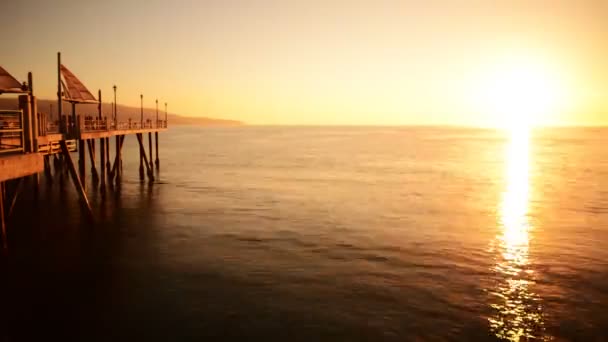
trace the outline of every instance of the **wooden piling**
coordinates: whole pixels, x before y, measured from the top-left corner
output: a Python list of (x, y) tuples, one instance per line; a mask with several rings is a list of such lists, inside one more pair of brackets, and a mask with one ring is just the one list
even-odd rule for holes
[(86, 177), (86, 147), (85, 140), (79, 138), (78, 142), (79, 168), (79, 177), (82, 182), (83, 187), (86, 187), (85, 183)]
[(19, 103), (19, 107), (23, 114), (23, 120), (22, 124), (24, 141), (24, 151), (27, 153), (34, 152), (34, 144), (32, 128), (32, 117), (30, 97), (29, 95), (21, 95), (18, 97)]
[(114, 180), (114, 176), (116, 176), (116, 184), (118, 185), (120, 181), (120, 177), (121, 169), (120, 171), (121, 157), (121, 152), (125, 137), (124, 135), (121, 136), (117, 136), (116, 149), (117, 152), (115, 156), (115, 160), (112, 168), (109, 174), (109, 179), (111, 183), (113, 178)]
[(143, 133), (138, 133), (137, 136), (138, 141), (140, 149), (140, 155), (145, 163), (149, 180), (154, 182), (154, 177), (152, 168), (150, 163), (149, 163), (145, 153), (145, 151), (143, 143)]
[(140, 133), (137, 133), (136, 135), (141, 148), (139, 150), (139, 159), (140, 163), (139, 164), (139, 177), (142, 182), (145, 178), (144, 175), (143, 160), (145, 155), (145, 151), (142, 144)]
[(123, 138), (120, 137), (122, 136), (116, 136), (116, 155), (114, 165), (112, 172), (114, 174), (115, 171), (116, 179), (116, 184), (119, 184), (121, 177), (121, 166), (120, 168), (121, 160), (121, 150)]
[[(105, 139), (106, 149), (106, 172), (109, 177), (111, 169), (110, 158), (110, 139), (109, 137), (107, 138), (103, 138)], [(112, 180), (108, 179), (108, 183), (111, 183), (111, 181)]]
[(96, 176), (98, 175), (98, 173), (96, 169), (96, 162), (93, 161), (96, 160), (96, 144), (95, 139), (89, 139), (88, 148), (89, 146), (89, 152), (90, 156), (92, 156), (91, 168), (91, 172)]
[(44, 155), (44, 171), (46, 180), (48, 185), (52, 185), (52, 181), (51, 164), (51, 160), (50, 162), (51, 157), (50, 155), (46, 155), (45, 157)]
[(151, 165), (153, 158), (152, 141), (152, 134), (150, 131), (148, 134), (149, 159), (148, 159)]
[(106, 181), (106, 145), (105, 147), (106, 138), (100, 138), (100, 168), (101, 174), (100, 181), (101, 179), (100, 189), (102, 193), (102, 195), (105, 191)]
[(6, 217), (10, 217), (11, 216), (18, 197), (20, 194), (23, 187), (24, 179), (25, 178), (19, 178), (15, 187), (14, 194), (13, 193), (11, 200), (7, 203), (9, 203), (9, 207), (7, 213), (6, 212)]
[(59, 140), (62, 152), (72, 179), (80, 198), (83, 205), (87, 210), (88, 216), (91, 220), (93, 217), (93, 213), (89, 202), (87, 197), (83, 183), (79, 177), (67, 146), (65, 140)]
[[(158, 132), (155, 132), (155, 142), (156, 154), (156, 158), (155, 163), (158, 170), (159, 167), (159, 155), (158, 138)], [(158, 121), (157, 122), (158, 124)]]
[(99, 179), (98, 173), (96, 168), (95, 155), (95, 148), (94, 139), (87, 139), (87, 143), (89, 154), (89, 155), (91, 162), (91, 166), (92, 178), (95, 183), (97, 183)]

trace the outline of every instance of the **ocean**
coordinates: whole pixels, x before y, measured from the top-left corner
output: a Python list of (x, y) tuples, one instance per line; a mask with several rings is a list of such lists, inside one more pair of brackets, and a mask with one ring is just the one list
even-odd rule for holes
[(51, 186), (43, 177), (37, 201), (30, 193), (19, 200), (9, 223), (9, 245), (0, 258), (0, 341), (21, 341), (41, 338), (88, 341), (144, 340), (157, 341), (245, 340), (274, 341), (381, 341), (608, 340), (608, 128), (558, 128), (512, 132), (478, 129), (421, 127), (272, 127), (254, 126), (211, 128), (179, 126), (160, 134), (160, 166), (155, 183), (139, 182), (136, 138), (128, 135), (125, 142), (123, 184), (102, 196), (87, 179), (88, 191), (96, 217), (94, 225), (85, 221), (69, 177), (55, 174)]

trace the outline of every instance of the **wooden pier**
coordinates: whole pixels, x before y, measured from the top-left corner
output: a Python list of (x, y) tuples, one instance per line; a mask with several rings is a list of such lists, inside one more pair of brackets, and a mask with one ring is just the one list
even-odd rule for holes
[[(5, 219), (9, 216), (25, 181), (32, 181), (34, 192), (38, 190), (40, 173), (44, 172), (48, 181), (52, 182), (51, 162), (55, 166), (55, 170), (66, 168), (74, 185), (84, 209), (93, 220), (93, 213), (86, 192), (86, 184), (87, 164), (90, 163), (93, 182), (103, 196), (109, 187), (120, 186), (123, 156), (122, 147), (127, 136), (134, 135), (139, 143), (140, 173), (140, 180), (145, 181), (145, 174), (151, 183), (154, 179), (154, 167), (158, 168), (160, 164), (159, 156), (158, 133), (167, 130), (166, 106), (164, 120), (158, 119), (158, 99), (156, 103), (156, 120), (143, 119), (143, 95), (141, 96), (142, 104), (141, 117), (139, 121), (118, 121), (114, 106), (113, 115), (109, 117), (102, 112), (101, 90), (96, 99), (86, 88), (61, 62), (61, 55), (57, 54), (58, 120), (50, 120), (46, 113), (39, 113), (34, 92), (32, 75), (29, 73), (27, 82), (20, 83), (0, 67), (0, 94), (7, 93), (18, 94), (19, 110), (0, 110), (0, 238), (4, 247), (8, 246)], [(97, 113), (77, 114), (77, 104), (97, 104)], [(65, 102), (71, 104), (71, 115), (64, 114), (63, 106)], [(115, 141), (115, 149), (113, 157), (110, 152), (110, 141), (113, 137)], [(148, 137), (148, 155), (146, 155), (144, 139), (146, 132)], [(77, 165), (73, 159), (72, 152), (78, 152)], [(153, 144), (156, 148), (156, 159), (153, 160)]]

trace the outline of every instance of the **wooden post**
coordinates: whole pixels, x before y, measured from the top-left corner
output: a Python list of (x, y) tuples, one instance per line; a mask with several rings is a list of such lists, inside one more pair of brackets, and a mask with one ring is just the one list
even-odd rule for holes
[(149, 180), (154, 181), (153, 171), (150, 163), (149, 163), (145, 153), (145, 151), (143, 143), (143, 133), (136, 133), (140, 149), (140, 155), (143, 159), (145, 163)]
[(116, 176), (116, 183), (118, 186), (120, 179), (118, 173), (119, 172), (123, 172), (120, 170), (121, 158), (121, 152), (125, 137), (124, 135), (121, 136), (117, 136), (118, 140), (117, 145), (118, 146), (116, 155), (115, 156), (115, 160), (108, 177), (109, 179), (110, 184), (114, 178), (115, 174)]
[(32, 132), (32, 136), (33, 152), (37, 152), (38, 150), (38, 142), (37, 144), (39, 133), (40, 133), (39, 128), (38, 116), (37, 109), (37, 102), (33, 96), (30, 96), (31, 106), (30, 105), (32, 115), (31, 116)]
[(103, 194), (105, 192), (106, 180), (106, 150), (105, 143), (106, 138), (100, 138), (100, 162), (101, 180), (100, 189)]
[[(51, 156), (50, 154), (45, 156), (44, 157), (44, 168), (45, 176), (47, 180), (47, 184), (50, 185), (52, 184), (52, 177), (50, 161)], [(49, 149), (51, 148), (49, 145)]]
[(153, 157), (152, 140), (152, 133), (150, 132), (148, 133), (149, 151), (149, 159), (148, 159), (152, 164)]
[(81, 117), (76, 115), (76, 104), (72, 102), (72, 114), (71, 118), (72, 122), (72, 127), (70, 127), (70, 136), (74, 137), (76, 134), (80, 135), (81, 119), (79, 118)]
[[(95, 139), (89, 139), (90, 145), (89, 143), (90, 151), (90, 155), (91, 153), (94, 161), (96, 158), (96, 143)], [(92, 171), (93, 173), (96, 168), (96, 163), (93, 163), (92, 161), (91, 171)], [(96, 171), (95, 173), (97, 173)]]
[(99, 88), (98, 93), (98, 119), (102, 120), (102, 102), (101, 91)]
[(112, 170), (113, 173), (116, 172), (116, 184), (119, 184), (121, 177), (121, 153), (122, 141), (124, 141), (124, 139), (120, 136), (116, 136), (116, 159), (114, 163), (114, 166), (115, 170)]
[[(140, 160), (139, 169), (139, 177), (142, 182), (145, 178), (144, 175), (143, 160), (145, 155), (145, 151), (143, 148), (143, 146), (139, 146), (141, 147), (139, 151), (139, 162)], [(137, 138), (140, 145), (142, 145), (140, 134), (141, 133), (136, 133)]]
[(24, 151), (27, 153), (34, 152), (33, 143), (32, 125), (33, 125), (31, 118), (32, 116), (31, 107), (31, 103), (28, 95), (21, 95), (18, 97), (19, 101), (19, 107), (23, 112), (23, 120), (22, 124), (24, 140)]
[(12, 214), (13, 209), (16, 203), (18, 197), (21, 192), (23, 186), (24, 180), (24, 178), (20, 178), (17, 180), (17, 184), (15, 188), (14, 193), (11, 200), (9, 202), (9, 207), (7, 212), (6, 217), (10, 217)]
[(86, 207), (89, 218), (93, 220), (93, 213), (90, 205), (82, 182), (78, 175), (66, 143), (65, 140), (60, 140), (60, 144), (64, 158), (65, 159), (72, 179), (81, 200), (82, 204)]
[[(111, 169), (110, 158), (110, 139), (108, 136), (107, 138), (103, 138), (105, 139), (106, 149), (106, 172), (109, 177)], [(109, 183), (111, 183), (111, 181), (112, 180), (108, 179)]]
[(86, 139), (89, 153), (89, 155), (91, 162), (91, 169), (93, 181), (96, 183), (99, 179), (98, 173), (96, 168), (95, 155), (95, 148), (94, 139)]
[[(63, 116), (62, 92), (61, 77), (61, 54), (59, 51), (57, 54), (57, 92), (58, 100), (57, 98), (58, 104), (58, 118), (60, 121)], [(63, 131), (61, 130), (66, 128), (62, 124), (60, 131), (62, 133), (67, 134), (67, 131)]]
[[(155, 142), (156, 154), (156, 158), (155, 163), (158, 170), (159, 167), (159, 155), (158, 138), (158, 132), (155, 132)], [(158, 124), (158, 121), (157, 122)]]
[(85, 187), (86, 173), (86, 147), (85, 140), (79, 138), (78, 142), (79, 168), (79, 177), (82, 182), (82, 186)]

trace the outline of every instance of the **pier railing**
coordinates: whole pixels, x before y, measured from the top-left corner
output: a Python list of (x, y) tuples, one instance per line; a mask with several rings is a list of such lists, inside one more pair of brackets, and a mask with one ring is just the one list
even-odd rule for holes
[(24, 152), (24, 139), (23, 116), (23, 112), (20, 110), (0, 110), (0, 153), (20, 152)]
[(125, 121), (116, 122), (105, 117), (100, 118), (96, 116), (77, 116), (77, 122), (75, 123), (70, 115), (62, 115), (60, 121), (48, 121), (45, 114), (39, 114), (38, 118), (40, 123), (39, 128), (39, 136), (43, 136), (48, 134), (63, 133), (73, 137), (79, 133), (104, 132), (108, 132), (118, 130), (122, 131), (127, 130), (156, 129), (168, 127), (166, 119), (157, 121), (150, 119), (143, 121), (129, 119)]
[(108, 121), (106, 117), (101, 118), (97, 118), (89, 116), (83, 118), (81, 117), (78, 118), (81, 120), (80, 127), (81, 131), (91, 132), (100, 131), (109, 131)]

